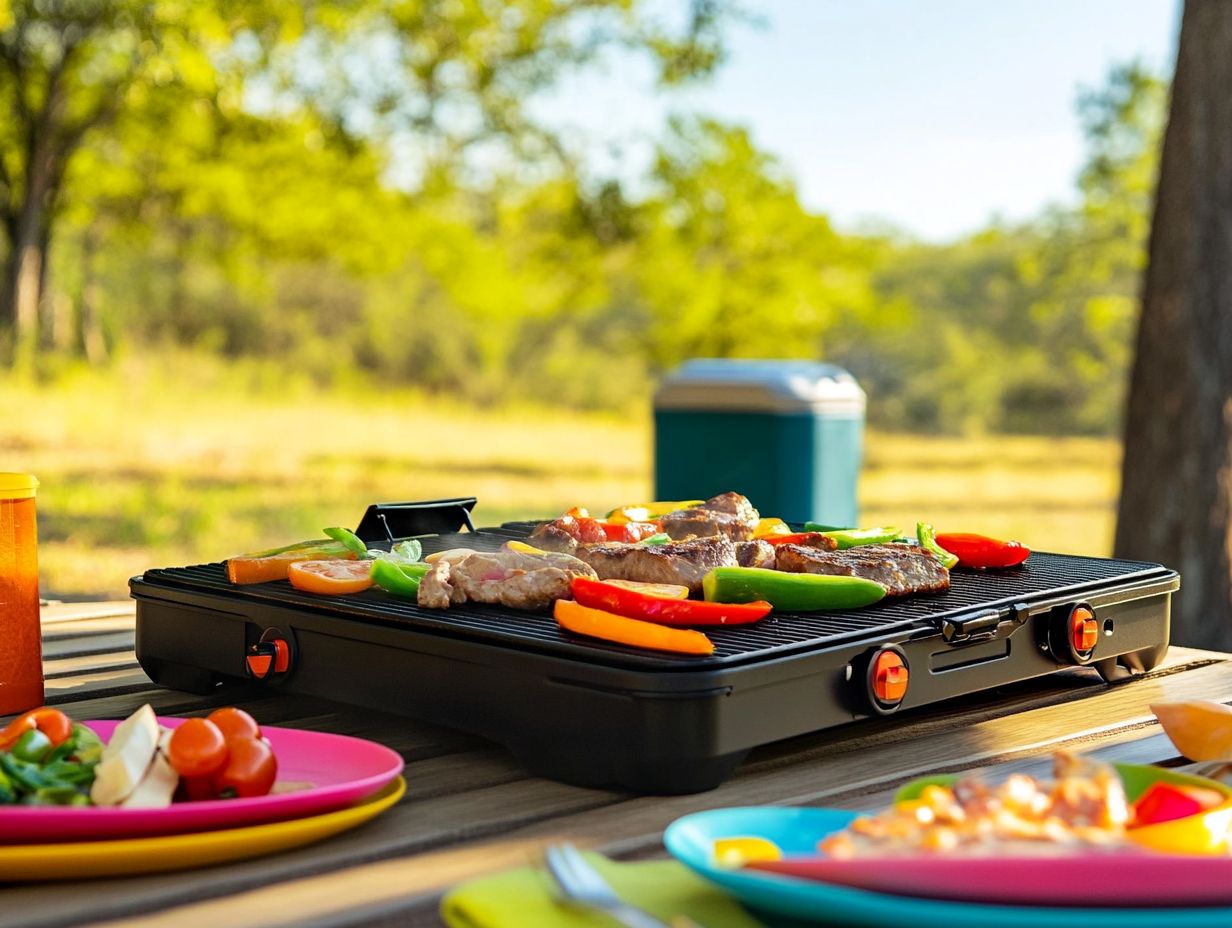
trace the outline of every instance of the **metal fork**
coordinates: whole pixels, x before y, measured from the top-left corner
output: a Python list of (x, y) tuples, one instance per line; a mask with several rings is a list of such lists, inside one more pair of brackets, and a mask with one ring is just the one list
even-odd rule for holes
[(667, 924), (621, 899), (601, 875), (571, 843), (549, 845), (543, 854), (546, 867), (560, 889), (564, 898), (575, 904), (603, 911), (626, 928), (673, 928)]

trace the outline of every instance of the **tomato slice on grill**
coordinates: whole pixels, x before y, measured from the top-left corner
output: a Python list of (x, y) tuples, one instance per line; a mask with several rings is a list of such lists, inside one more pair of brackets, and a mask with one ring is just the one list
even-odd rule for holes
[(373, 586), (370, 560), (355, 560), (329, 559), (298, 562), (288, 566), (288, 579), (295, 588), (308, 592), (326, 595), (342, 595), (361, 591)]

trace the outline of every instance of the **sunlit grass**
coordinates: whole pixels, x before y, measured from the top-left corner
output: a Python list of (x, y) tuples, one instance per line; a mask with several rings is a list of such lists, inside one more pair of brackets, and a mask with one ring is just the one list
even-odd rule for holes
[[(39, 476), (40, 558), (43, 595), (55, 597), (126, 596), (128, 578), (149, 567), (200, 562), (319, 534), (326, 525), (355, 525), (368, 502), (476, 495), (478, 524), (553, 515), (576, 503), (600, 509), (652, 496), (652, 428), (649, 408), (623, 417), (573, 414), (528, 407), (477, 409), (412, 392), (353, 387), (326, 392), (256, 369), (231, 369), (189, 356), (123, 366), (117, 374), (82, 373), (49, 387), (0, 381), (0, 402), (7, 411), (0, 429), (0, 470), (27, 470)], [(866, 438), (865, 470), (860, 489), (862, 523), (910, 526), (924, 518), (942, 527), (1016, 537), (1036, 548), (1097, 554), (1110, 552), (1119, 455), (1116, 442), (1087, 439), (995, 438), (960, 440), (870, 433)]]

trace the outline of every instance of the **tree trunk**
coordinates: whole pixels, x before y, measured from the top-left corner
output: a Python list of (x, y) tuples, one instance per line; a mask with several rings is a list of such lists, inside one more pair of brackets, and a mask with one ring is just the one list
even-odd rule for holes
[(1183, 585), (1173, 604), (1173, 642), (1232, 651), (1232, 89), (1232, 3), (1225, 0), (1187, 0), (1183, 13), (1169, 123), (1165, 134), (1134, 367), (1129, 392), (1115, 550), (1117, 555), (1163, 563), (1180, 571)]

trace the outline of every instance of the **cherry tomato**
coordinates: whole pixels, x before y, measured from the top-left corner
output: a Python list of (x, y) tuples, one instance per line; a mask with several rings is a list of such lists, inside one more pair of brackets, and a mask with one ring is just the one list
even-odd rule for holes
[(207, 777), (216, 773), (225, 766), (228, 760), (228, 746), (222, 731), (212, 722), (204, 718), (190, 718), (176, 728), (169, 739), (167, 752), (168, 760), (175, 771), (183, 777)]
[(303, 591), (327, 595), (341, 595), (359, 592), (374, 585), (370, 575), (371, 560), (352, 560), (330, 559), (298, 562), (288, 566), (288, 579), (294, 587)]
[(25, 712), (16, 718), (0, 732), (0, 750), (9, 748), (29, 729), (37, 728), (47, 736), (53, 747), (62, 743), (72, 734), (72, 722), (62, 711), (49, 707), (42, 707)]
[(225, 739), (244, 737), (259, 738), (261, 734), (259, 726), (253, 717), (245, 711), (236, 707), (226, 707), (215, 710), (208, 715), (207, 719), (215, 724), (221, 731)]
[(227, 740), (229, 755), (226, 765), (216, 779), (219, 796), (223, 798), (246, 798), (267, 795), (276, 780), (277, 764), (273, 750), (266, 740), (240, 737)]
[(189, 801), (215, 800), (219, 798), (217, 779), (217, 774), (213, 775), (196, 777), (181, 777), (178, 786), (178, 798)]

